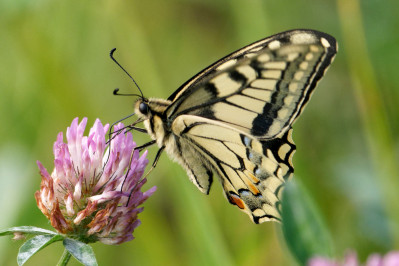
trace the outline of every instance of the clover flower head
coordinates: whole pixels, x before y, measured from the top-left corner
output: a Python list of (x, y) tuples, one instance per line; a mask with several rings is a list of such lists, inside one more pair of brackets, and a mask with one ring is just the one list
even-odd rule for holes
[(133, 239), (133, 231), (141, 223), (137, 216), (144, 208), (139, 206), (157, 189), (155, 186), (144, 192), (140, 190), (147, 180), (141, 177), (148, 162), (146, 158), (147, 150), (140, 157), (139, 150), (132, 150), (136, 147), (131, 132), (125, 132), (124, 125), (120, 123), (114, 127), (114, 131), (119, 133), (113, 135), (113, 139), (107, 144), (105, 136), (109, 128), (107, 123), (104, 127), (98, 118), (87, 136), (83, 136), (87, 121), (86, 117), (79, 123), (76, 117), (66, 132), (67, 143), (64, 143), (62, 131), (59, 133), (53, 147), (54, 155), (54, 170), (50, 175), (40, 162), (37, 162), (42, 178), (40, 190), (34, 194), (39, 208), (50, 221), (52, 226), (59, 232), (78, 239), (86, 243), (98, 241), (108, 244), (119, 244)]

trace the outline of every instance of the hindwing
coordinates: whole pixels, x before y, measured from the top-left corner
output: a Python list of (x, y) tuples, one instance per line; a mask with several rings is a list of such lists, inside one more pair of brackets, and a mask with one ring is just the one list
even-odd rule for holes
[[(173, 132), (177, 138), (179, 149), (177, 157), (185, 163), (181, 163), (186, 169), (194, 184), (202, 191), (206, 188), (208, 192), (211, 181), (212, 170), (218, 174), (227, 198), (230, 203), (236, 205), (250, 216), (252, 220), (256, 223), (272, 220), (280, 221), (280, 188), (293, 172), (291, 160), (295, 147), (290, 137), (290, 131), (272, 140), (266, 141), (261, 141), (235, 128), (220, 122), (192, 115), (181, 115), (174, 120), (172, 127)], [(186, 149), (179, 144), (185, 143)], [(187, 153), (192, 156), (186, 157)]]

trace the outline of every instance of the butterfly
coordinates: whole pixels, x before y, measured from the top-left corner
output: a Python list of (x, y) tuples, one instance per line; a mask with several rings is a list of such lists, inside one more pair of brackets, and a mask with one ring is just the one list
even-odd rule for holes
[(281, 221), (281, 199), (283, 184), (293, 175), (292, 157), (296, 148), (292, 138), (292, 125), (303, 110), (310, 98), (315, 87), (331, 63), (337, 51), (336, 40), (328, 34), (312, 30), (291, 30), (274, 35), (251, 44), (232, 53), (206, 68), (185, 83), (166, 100), (141, 96), (134, 104), (135, 113), (144, 126), (152, 141), (142, 146), (148, 146), (156, 143), (159, 147), (153, 166), (155, 166), (163, 150), (185, 169), (189, 178), (201, 192), (208, 194), (215, 174), (218, 178), (228, 201), (249, 215), (253, 222), (260, 223), (267, 221)]

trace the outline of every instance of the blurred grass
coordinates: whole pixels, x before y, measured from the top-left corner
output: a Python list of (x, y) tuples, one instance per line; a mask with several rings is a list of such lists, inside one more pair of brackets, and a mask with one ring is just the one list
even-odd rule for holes
[[(336, 60), (319, 86), (302, 117), (295, 125), (294, 139), (298, 147), (294, 160), (297, 178), (301, 179), (322, 213), (332, 234), (337, 254), (342, 255), (348, 249), (357, 250), (363, 259), (371, 252), (383, 252), (398, 247), (397, 173), (399, 120), (399, 77), (396, 73), (399, 59), (398, 21), (395, 12), (399, 4), (391, 0), (383, 3), (373, 0), (357, 1), (292, 1), (229, 0), (115, 1), (47, 1), (5, 0), (0, 3), (0, 122), (0, 160), (0, 207), (5, 218), (0, 219), (0, 228), (26, 224), (51, 228), (36, 206), (33, 194), (39, 187), (40, 180), (35, 161), (40, 160), (50, 169), (52, 164), (52, 145), (57, 133), (65, 130), (75, 116), (88, 116), (90, 125), (98, 117), (104, 122), (113, 122), (132, 112), (133, 98), (110, 96), (116, 86), (127, 92), (135, 90), (128, 78), (110, 61), (108, 51), (117, 46), (116, 56), (135, 78), (147, 97), (166, 97), (190, 77), (219, 58), (249, 43), (278, 32), (295, 28), (310, 28), (324, 31), (336, 37), (340, 46)], [(202, 195), (189, 181), (182, 169), (163, 155), (146, 186), (158, 185), (158, 190), (146, 204), (140, 220), (144, 223), (135, 231), (135, 241), (116, 247), (94, 244), (100, 265), (118, 264), (123, 265), (285, 265), (294, 263), (282, 242), (280, 227), (273, 224), (253, 225), (246, 216), (226, 202), (216, 181), (209, 197)], [(53, 265), (62, 254), (62, 247), (54, 245), (34, 256), (27, 264)], [(0, 238), (0, 265), (14, 265), (19, 243)], [(135, 133), (137, 143), (144, 143), (148, 138)], [(156, 155), (153, 147), (149, 157)]]
[[(391, 178), (397, 176), (398, 172), (397, 160), (395, 160), (395, 152), (391, 129), (389, 125), (386, 108), (376, 79), (376, 75), (368, 54), (362, 23), (362, 17), (360, 7), (360, 2), (357, 0), (346, 1), (338, 0), (338, 8), (341, 20), (341, 25), (348, 53), (348, 62), (358, 107), (362, 121), (363, 129), (367, 139), (367, 143), (376, 176), (379, 180), (380, 186), (384, 195), (385, 206), (390, 216), (395, 222), (399, 222), (399, 204), (390, 204), (392, 199), (398, 196), (399, 178)], [(391, 230), (394, 235), (393, 240), (399, 242), (399, 229), (394, 225)]]

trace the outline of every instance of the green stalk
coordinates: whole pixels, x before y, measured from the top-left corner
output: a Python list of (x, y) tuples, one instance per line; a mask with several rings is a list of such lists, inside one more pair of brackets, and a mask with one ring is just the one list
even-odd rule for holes
[(71, 255), (66, 248), (65, 250), (64, 248), (64, 251), (58, 263), (57, 262), (57, 266), (63, 266), (67, 265), (71, 257)]

